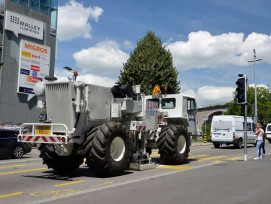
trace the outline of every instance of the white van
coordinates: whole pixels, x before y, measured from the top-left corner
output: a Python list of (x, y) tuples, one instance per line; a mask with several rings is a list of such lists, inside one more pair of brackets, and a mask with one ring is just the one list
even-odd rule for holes
[[(242, 116), (226, 115), (220, 115), (218, 116), (213, 116), (211, 126), (211, 141), (213, 144), (215, 148), (219, 148), (224, 142), (227, 145), (233, 144), (236, 148), (242, 148), (242, 147), (244, 140), (244, 117)], [(254, 144), (255, 146), (255, 142), (256, 136), (253, 130), (254, 130), (254, 124), (251, 118), (247, 117), (247, 144)]]
[(271, 123), (268, 123), (266, 127), (265, 134), (266, 132), (266, 138), (271, 144)]

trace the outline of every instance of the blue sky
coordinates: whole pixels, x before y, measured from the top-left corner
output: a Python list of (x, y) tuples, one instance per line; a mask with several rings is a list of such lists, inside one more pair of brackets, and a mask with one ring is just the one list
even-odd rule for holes
[(264, 59), (257, 64), (256, 79), (257, 84), (271, 86), (269, 71), (271, 67), (271, 16), (270, 12), (271, 1), (265, 0), (229, 0), (225, 1), (219, 0), (117, 0), (59, 0), (56, 72), (56, 76), (61, 79), (67, 78), (68, 72), (63, 70), (63, 66), (69, 66), (79, 71), (79, 79), (98, 85), (111, 86), (117, 81), (120, 71), (139, 40), (143, 38), (148, 31), (153, 31), (162, 41), (165, 47), (172, 53), (174, 65), (178, 71), (181, 84), (181, 92), (196, 96), (199, 106), (214, 104), (220, 104), (231, 100), (236, 87), (235, 82), (239, 73), (247, 74), (251, 86), (254, 82), (253, 75), (253, 63), (246, 62), (253, 59), (253, 49), (256, 49), (257, 58)]

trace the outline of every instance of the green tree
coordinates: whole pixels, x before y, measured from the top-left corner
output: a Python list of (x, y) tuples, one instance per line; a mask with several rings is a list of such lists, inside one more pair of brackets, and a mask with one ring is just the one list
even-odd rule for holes
[(118, 82), (120, 84), (141, 85), (141, 91), (147, 95), (151, 94), (152, 89), (155, 84), (159, 85), (162, 93), (179, 93), (180, 88), (179, 83), (181, 82), (177, 81), (178, 73), (176, 69), (173, 65), (173, 61), (172, 56), (170, 52), (164, 48), (160, 39), (155, 36), (154, 32), (147, 32), (144, 38), (137, 42), (137, 46), (134, 51), (130, 55), (130, 57), (126, 63), (124, 64), (123, 71), (120, 71), (120, 74)]
[[(269, 88), (263, 87), (257, 87), (257, 99), (258, 121), (262, 122), (266, 121), (270, 122), (271, 120), (271, 93), (269, 93)], [(254, 87), (248, 87), (247, 94), (247, 114), (249, 117), (253, 117), (255, 112), (254, 111), (254, 98), (255, 96)], [(242, 115), (241, 106), (236, 103), (236, 97), (234, 94), (233, 99), (233, 101), (228, 104), (228, 108), (227, 112), (224, 113), (227, 115)]]

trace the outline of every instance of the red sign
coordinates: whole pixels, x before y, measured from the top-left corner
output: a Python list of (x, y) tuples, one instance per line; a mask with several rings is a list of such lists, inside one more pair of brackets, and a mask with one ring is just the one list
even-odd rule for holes
[(33, 70), (39, 72), (40, 71), (40, 67), (39, 66), (31, 65), (31, 70)]

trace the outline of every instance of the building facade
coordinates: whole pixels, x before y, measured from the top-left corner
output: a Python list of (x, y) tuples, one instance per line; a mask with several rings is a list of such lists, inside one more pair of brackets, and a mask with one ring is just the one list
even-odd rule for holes
[(36, 108), (36, 97), (33, 97), (33, 88), (36, 82), (43, 81), (46, 76), (54, 76), (56, 39), (57, 17), (57, 11), (58, 0), (0, 0), (0, 76), (0, 122), (12, 122), (16, 123), (27, 122), (33, 122), (38, 121), (39, 112)]

